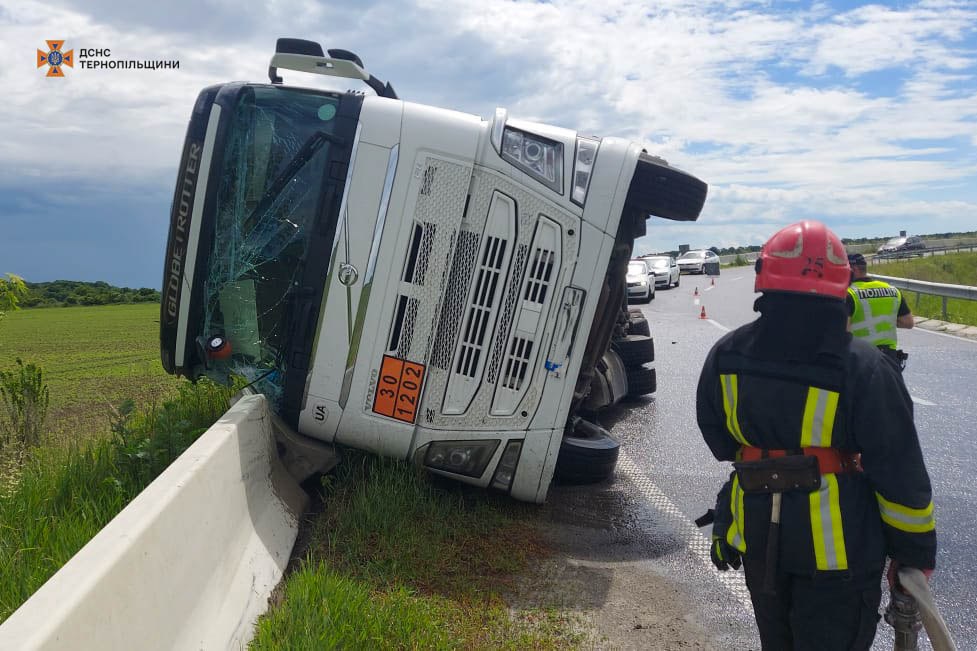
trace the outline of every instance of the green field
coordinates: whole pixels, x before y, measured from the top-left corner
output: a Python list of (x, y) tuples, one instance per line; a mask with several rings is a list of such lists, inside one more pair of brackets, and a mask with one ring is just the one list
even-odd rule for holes
[[(939, 283), (972, 286), (977, 286), (977, 253), (965, 252), (908, 259), (871, 265), (868, 269), (869, 274), (913, 279)], [(905, 292), (907, 303), (915, 315), (970, 325), (977, 325), (977, 301), (969, 301), (957, 299), (948, 299), (946, 319), (942, 314), (942, 298), (938, 296), (922, 295), (912, 292)]]
[(50, 392), (51, 407), (46, 426), (48, 438), (44, 443), (57, 445), (107, 432), (111, 406), (130, 398), (140, 407), (161, 403), (163, 399), (174, 394), (179, 381), (164, 372), (159, 359), (159, 304), (132, 304), (87, 307), (25, 309), (8, 313), (0, 325), (0, 369), (12, 369), (17, 358), (43, 367)]

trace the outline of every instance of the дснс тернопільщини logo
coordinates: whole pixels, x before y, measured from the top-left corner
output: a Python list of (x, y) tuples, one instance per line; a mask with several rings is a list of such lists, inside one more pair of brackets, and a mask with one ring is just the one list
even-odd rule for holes
[(65, 77), (62, 66), (73, 67), (74, 59), (73, 50), (63, 51), (64, 40), (46, 40), (49, 49), (46, 53), (40, 49), (37, 50), (37, 67), (39, 68), (46, 64), (49, 66), (46, 77)]

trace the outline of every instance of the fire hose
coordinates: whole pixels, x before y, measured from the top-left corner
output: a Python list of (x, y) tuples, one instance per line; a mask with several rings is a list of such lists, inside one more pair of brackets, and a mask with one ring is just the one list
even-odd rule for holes
[(892, 588), (890, 603), (884, 619), (895, 629), (895, 638), (894, 651), (916, 651), (920, 627), (924, 628), (935, 651), (956, 651), (956, 647), (945, 623), (939, 612), (925, 576), (918, 568), (904, 567), (898, 569), (898, 587)]

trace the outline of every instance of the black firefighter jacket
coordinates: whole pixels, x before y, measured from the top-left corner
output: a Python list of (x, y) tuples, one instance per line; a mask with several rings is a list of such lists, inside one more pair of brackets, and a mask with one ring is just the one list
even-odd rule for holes
[[(811, 446), (830, 447), (860, 453), (864, 472), (822, 475), (820, 491), (784, 493), (782, 501), (778, 570), (812, 576), (823, 572), (860, 574), (881, 571), (886, 555), (912, 568), (935, 567), (936, 537), (930, 484), (914, 424), (911, 399), (899, 373), (871, 344), (847, 337), (833, 363), (784, 359), (781, 351), (766, 350), (759, 319), (727, 334), (713, 347), (705, 362), (697, 390), (697, 419), (704, 438), (717, 460), (734, 461), (741, 444), (770, 449), (794, 449)], [(734, 471), (718, 496), (714, 532), (745, 554), (762, 560), (770, 520), (771, 498), (770, 494), (743, 494)]]

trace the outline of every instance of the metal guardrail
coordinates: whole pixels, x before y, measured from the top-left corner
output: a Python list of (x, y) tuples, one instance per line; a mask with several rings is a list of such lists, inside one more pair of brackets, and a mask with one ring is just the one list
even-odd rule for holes
[(946, 284), (878, 275), (873, 275), (871, 277), (884, 281), (901, 290), (911, 291), (923, 294), (942, 296), (942, 319), (947, 320), (947, 302), (949, 298), (977, 301), (977, 287), (951, 284)]
[(896, 260), (934, 255), (945, 255), (952, 252), (971, 251), (977, 250), (977, 243), (965, 243), (951, 246), (937, 247), (928, 247), (924, 249), (886, 253), (878, 253), (867, 255), (866, 258), (869, 264), (876, 263), (881, 263)]

